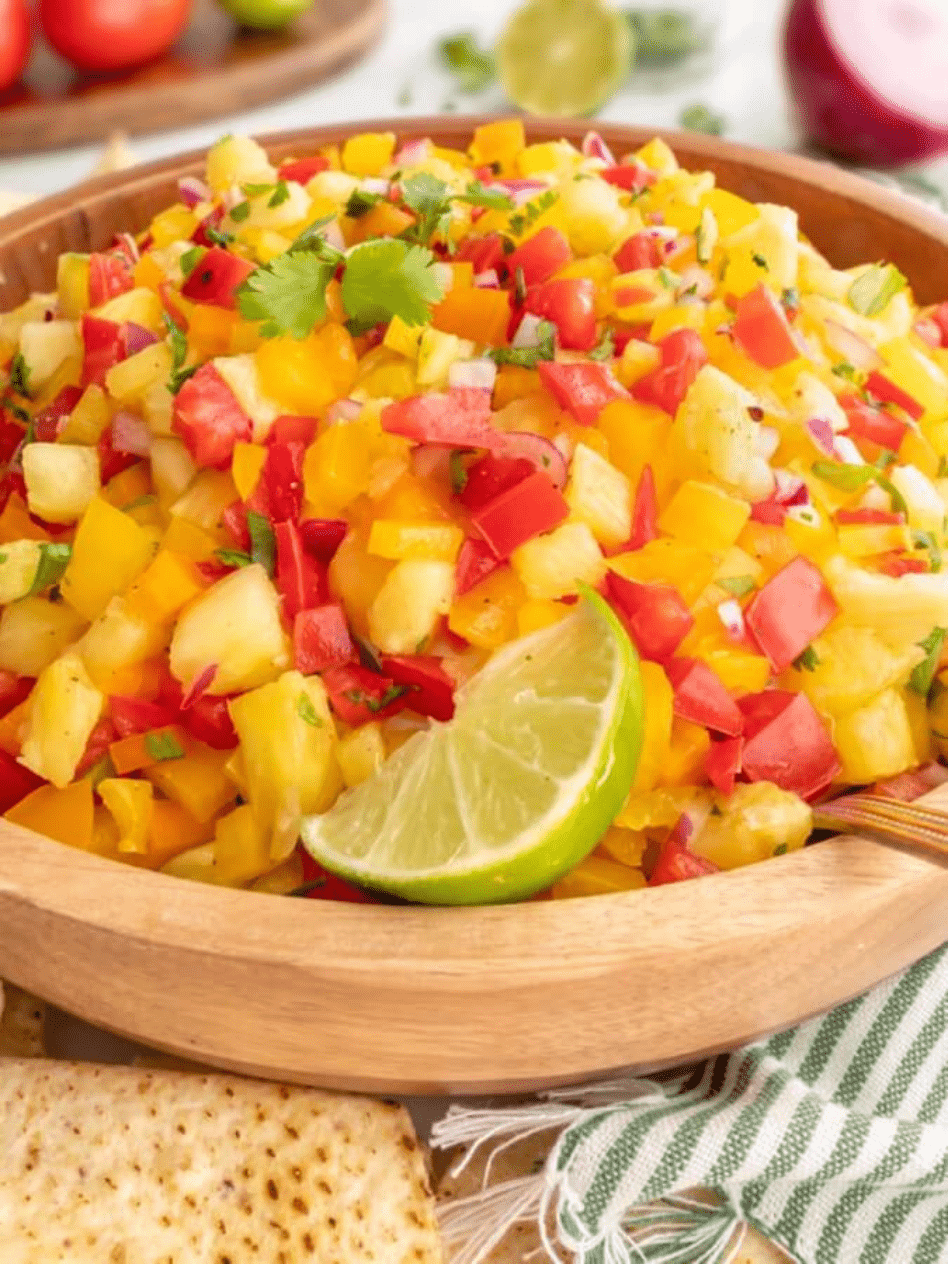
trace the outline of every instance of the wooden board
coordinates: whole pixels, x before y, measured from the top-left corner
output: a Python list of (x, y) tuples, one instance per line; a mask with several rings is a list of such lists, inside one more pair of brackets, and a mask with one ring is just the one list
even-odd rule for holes
[(159, 60), (123, 76), (82, 76), (39, 40), (23, 84), (0, 94), (0, 154), (26, 153), (103, 140), (117, 131), (138, 134), (168, 130), (243, 111), (306, 89), (344, 68), (371, 48), (384, 30), (387, 0), (317, 0), (312, 10), (284, 31), (273, 33), (243, 31), (211, 0), (197, 0), (189, 27), (175, 46)]
[[(948, 934), (948, 867), (863, 840), (838, 838), (758, 865), (689, 882), (612, 896), (471, 909), (433, 909), (310, 902), (203, 886), (115, 864), (0, 822), (0, 975), (100, 1026), (185, 1056), (249, 1073), (343, 1088), (414, 1093), (518, 1091), (579, 1080), (629, 1067), (645, 1071), (723, 1050), (799, 1021), (859, 993), (938, 946)], [(868, 258), (891, 258), (908, 274), (922, 303), (941, 298), (948, 287), (948, 221), (882, 188), (802, 158), (754, 150), (710, 138), (667, 133), (684, 166), (713, 169), (724, 186), (750, 197), (797, 206), (804, 231), (841, 267)], [(59, 251), (102, 248), (117, 231), (139, 228), (174, 198), (178, 177), (202, 171), (202, 155), (191, 154), (101, 179), (15, 213), (0, 224), (0, 310), (52, 285)], [(362, 127), (462, 144), (477, 119), (366, 122)], [(262, 138), (274, 159), (305, 155), (353, 130), (336, 127)], [(621, 155), (649, 137), (644, 129), (602, 128), (606, 141)], [(529, 139), (581, 138), (583, 126), (532, 122)], [(948, 810), (948, 786), (929, 797)]]

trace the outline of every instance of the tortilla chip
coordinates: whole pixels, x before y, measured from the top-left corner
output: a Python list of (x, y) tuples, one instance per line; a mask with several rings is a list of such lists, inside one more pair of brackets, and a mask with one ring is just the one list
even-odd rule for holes
[(0, 1258), (6, 1264), (109, 1264), (242, 1264), (253, 1259), (272, 1264), (443, 1264), (423, 1154), (404, 1108), (372, 1100), (219, 1075), (200, 1076), (73, 1063), (0, 1060)]
[(0, 982), (0, 1057), (36, 1058), (45, 1056), (44, 1036), (45, 1004), (37, 998), (11, 984)]
[[(499, 1153), (491, 1168), (490, 1185), (529, 1175), (540, 1170), (558, 1133), (554, 1130), (525, 1139)], [(525, 1221), (513, 1226), (497, 1246), (485, 1258), (482, 1264), (521, 1264), (528, 1259), (538, 1264), (548, 1259), (534, 1221)], [(458, 1176), (452, 1176), (450, 1167), (438, 1185), (438, 1203), (476, 1193), (481, 1189), (490, 1146), (485, 1147)], [(749, 1228), (741, 1248), (731, 1264), (792, 1264), (790, 1257), (760, 1236), (753, 1228)]]

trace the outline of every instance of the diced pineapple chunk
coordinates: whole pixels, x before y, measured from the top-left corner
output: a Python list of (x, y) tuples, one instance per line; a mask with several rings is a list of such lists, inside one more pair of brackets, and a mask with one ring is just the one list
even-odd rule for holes
[(105, 393), (100, 386), (92, 384), (85, 390), (67, 419), (59, 436), (59, 442), (66, 444), (79, 444), (96, 445), (112, 417), (112, 409)]
[(208, 152), (206, 173), (208, 183), (215, 192), (222, 192), (235, 184), (248, 183), (275, 183), (277, 173), (270, 163), (265, 150), (254, 140), (246, 136), (224, 136)]
[(114, 597), (101, 615), (95, 620), (75, 647), (94, 683), (106, 693), (112, 692), (116, 676), (125, 668), (144, 661), (160, 652), (168, 644), (169, 631), (159, 623), (150, 622), (130, 609), (125, 597)]
[(32, 587), (41, 560), (42, 552), (40, 543), (32, 540), (17, 540), (0, 546), (0, 605), (5, 605), (25, 597)]
[(109, 395), (122, 404), (139, 403), (143, 401), (152, 387), (166, 383), (170, 373), (172, 361), (169, 346), (160, 342), (151, 345), (113, 366), (106, 374), (105, 383)]
[(82, 346), (75, 322), (67, 320), (29, 321), (22, 326), (19, 335), (19, 351), (24, 361), (27, 387), (30, 395), (35, 395), (38, 389), (48, 382), (66, 361), (82, 355)]
[(623, 234), (626, 227), (627, 213), (622, 205), (620, 189), (600, 180), (573, 179), (562, 182), (560, 193), (562, 211), (565, 216), (570, 245), (577, 255), (586, 256), (609, 252), (610, 248)]
[(340, 788), (340, 778), (335, 756), (336, 734), (324, 686), (318, 676), (305, 677), (297, 671), (289, 671), (273, 682), (241, 695), (230, 703), (230, 712), (241, 743), (250, 802), (258, 822), (270, 838), (270, 855), (275, 862), (284, 859), (292, 850), (298, 836), (301, 815), (328, 809)]
[(126, 589), (149, 562), (155, 550), (154, 536), (127, 515), (97, 496), (91, 502), (80, 522), (74, 539), (72, 556), (61, 583), (62, 595), (87, 621), (94, 619), (104, 610), (111, 598)]
[(311, 199), (306, 190), (297, 183), (291, 181), (284, 184), (288, 195), (271, 207), (272, 191), (250, 198), (250, 213), (245, 223), (250, 229), (269, 230), (274, 231), (296, 224), (305, 219), (310, 209)]
[(917, 761), (912, 727), (904, 699), (896, 689), (888, 689), (876, 697), (871, 703), (836, 720), (833, 737), (843, 768), (843, 779), (853, 784), (868, 783), (900, 772), (915, 765)]
[(828, 561), (825, 572), (829, 586), (850, 622), (860, 626), (873, 628), (886, 640), (895, 645), (916, 644), (929, 634), (934, 626), (948, 627), (948, 576), (945, 572), (909, 574), (896, 578), (863, 570), (838, 555)]
[(85, 512), (100, 488), (99, 459), (95, 449), (78, 445), (36, 442), (26, 446), (23, 451), (23, 470), (30, 512), (52, 523), (69, 523), (77, 521)]
[(417, 374), (417, 385), (433, 387), (447, 382), (448, 370), (453, 362), (470, 358), (474, 350), (474, 343), (450, 333), (446, 333), (427, 325), (423, 330), (418, 347)]
[(801, 848), (813, 828), (811, 808), (798, 796), (766, 781), (736, 786), (730, 797), (719, 805), (718, 813), (708, 815), (696, 838), (689, 844), (695, 853), (723, 869), (732, 869)]
[(909, 525), (918, 530), (940, 534), (944, 528), (946, 507), (933, 482), (913, 464), (895, 465), (891, 473), (891, 480), (906, 502)]
[(583, 522), (566, 522), (548, 534), (537, 537), (518, 547), (511, 556), (511, 564), (530, 597), (556, 599), (576, 592), (579, 583), (597, 584), (605, 574), (606, 562), (591, 529)]
[[(119, 324), (129, 322), (139, 325), (157, 335), (163, 335), (166, 331), (163, 316), (163, 307), (159, 296), (153, 289), (138, 287), (114, 297), (96, 309), (96, 314), (99, 318), (109, 320)], [(163, 343), (153, 344), (162, 347)]]
[[(721, 244), (725, 249), (728, 262), (723, 284), (725, 290), (741, 296), (763, 281), (778, 293), (796, 285), (798, 268), (798, 244), (797, 213), (787, 207), (763, 203), (758, 205), (759, 215), (755, 220), (728, 236)], [(763, 259), (763, 266), (757, 261)]]
[(797, 375), (790, 392), (789, 404), (795, 420), (803, 424), (813, 419), (822, 419), (828, 421), (835, 432), (847, 431), (849, 425), (847, 417), (832, 390), (821, 380), (809, 371), (802, 371)]
[(52, 314), (57, 311), (58, 296), (56, 292), (49, 294), (34, 294), (22, 304), (11, 311), (0, 314), (0, 347), (5, 357), (12, 355), (18, 347), (21, 330), (26, 323), (33, 322), (45, 323), (48, 314)]
[(74, 641), (84, 626), (84, 621), (72, 608), (63, 602), (55, 603), (41, 597), (28, 597), (5, 607), (0, 615), (0, 669), (24, 676), (36, 677)]
[(338, 764), (346, 787), (352, 787), (366, 780), (375, 773), (384, 761), (387, 754), (384, 740), (380, 726), (374, 721), (354, 729), (340, 740), (337, 749)]
[(146, 780), (122, 777), (118, 778), (104, 778), (95, 788), (114, 819), (119, 831), (118, 851), (125, 853), (147, 854), (148, 849), (148, 835), (154, 803), (152, 785)]
[(253, 353), (245, 353), (240, 355), (215, 358), (212, 363), (229, 387), (240, 406), (253, 423), (253, 437), (255, 442), (263, 442), (280, 411), (278, 405), (263, 392), (257, 361)]
[(767, 497), (773, 486), (773, 476), (766, 461), (755, 454), (756, 424), (750, 410), (760, 408), (759, 400), (732, 378), (712, 365), (705, 365), (698, 373), (678, 411), (675, 427), (687, 449), (694, 453), (707, 470), (754, 502)]
[(238, 496), (233, 480), (228, 472), (209, 469), (201, 469), (183, 493), (170, 507), (169, 512), (172, 517), (181, 517), (207, 531), (213, 531), (220, 525), (223, 512)]
[(90, 270), (89, 255), (71, 252), (67, 252), (60, 255), (57, 262), (57, 287), (59, 316), (68, 319), (76, 319), (89, 308), (89, 274)]
[(93, 684), (77, 652), (68, 652), (55, 660), (42, 671), (30, 696), (28, 725), (19, 761), (60, 789), (69, 784), (84, 753), (88, 739), (101, 714), (105, 700), (104, 696)]
[(715, 485), (688, 479), (681, 486), (663, 512), (659, 520), (659, 528), (669, 535), (703, 548), (724, 551), (733, 546), (750, 515), (750, 506), (747, 501), (733, 497)]
[(440, 618), (450, 611), (454, 588), (454, 565), (444, 561), (409, 559), (398, 562), (385, 579), (368, 611), (368, 622), (372, 639), (382, 651), (394, 654), (415, 653), (420, 644), (432, 634)]
[[(217, 822), (214, 839), (210, 847), (213, 859), (213, 870), (204, 880), (227, 886), (240, 886), (266, 873), (275, 864), (270, 854), (270, 837), (249, 803), (236, 808)], [(196, 855), (205, 849), (199, 848), (190, 854)]]
[(154, 438), (150, 451), (150, 459), (152, 482), (161, 506), (165, 508), (182, 496), (195, 476), (197, 468), (186, 447), (180, 439), (162, 436)]
[(574, 519), (587, 525), (598, 542), (606, 547), (618, 545), (628, 540), (631, 529), (631, 495), (629, 481), (626, 476), (601, 455), (584, 443), (578, 443), (574, 452), (565, 496)]

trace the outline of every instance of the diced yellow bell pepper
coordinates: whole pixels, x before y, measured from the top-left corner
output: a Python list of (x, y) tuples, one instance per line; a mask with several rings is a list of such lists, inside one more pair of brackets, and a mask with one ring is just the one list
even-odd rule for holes
[(750, 506), (746, 501), (732, 496), (716, 485), (689, 480), (682, 484), (659, 518), (659, 528), (667, 534), (698, 547), (715, 551), (724, 551), (735, 543), (750, 515)]
[(297, 340), (288, 336), (265, 340), (255, 354), (261, 389), (282, 408), (295, 415), (310, 416), (321, 413), (332, 402), (346, 395), (356, 381), (358, 364), (352, 337), (343, 326), (330, 321), (305, 339)]
[(61, 789), (69, 784), (84, 753), (89, 736), (101, 715), (105, 700), (104, 696), (94, 685), (78, 653), (71, 650), (55, 660), (42, 671), (29, 697), (29, 717), (20, 755), (22, 764)]
[(393, 132), (384, 133), (363, 133), (350, 137), (343, 146), (341, 158), (343, 170), (351, 174), (362, 176), (376, 176), (391, 160), (394, 150), (396, 138)]
[(517, 612), (526, 597), (525, 587), (509, 567), (501, 567), (494, 571), (478, 584), (455, 600), (448, 615), (448, 625), (455, 634), (482, 648), (493, 649), (518, 635)]
[(771, 673), (769, 661), (763, 657), (737, 648), (699, 648), (695, 655), (705, 660), (729, 691), (736, 696), (762, 691), (770, 681)]
[(241, 501), (248, 500), (256, 486), (267, 458), (267, 449), (260, 444), (237, 442), (234, 447), (231, 468), (231, 476)]
[(811, 512), (805, 516), (788, 516), (784, 521), (784, 529), (791, 542), (799, 552), (821, 566), (837, 549), (836, 533), (830, 516), (812, 508)]
[(597, 855), (589, 855), (568, 874), (554, 883), (550, 891), (551, 896), (556, 899), (612, 894), (624, 891), (646, 888), (647, 884), (644, 873), (640, 870)]
[(306, 499), (315, 505), (327, 516), (333, 516), (366, 491), (375, 438), (368, 427), (356, 421), (346, 425), (332, 426), (322, 432), (308, 449), (304, 461), (304, 482)]
[(90, 264), (89, 255), (68, 252), (59, 256), (57, 263), (57, 278), (58, 312), (59, 316), (66, 319), (78, 319), (80, 315), (89, 309), (89, 286)]
[(144, 776), (168, 798), (177, 803), (202, 824), (210, 821), (235, 800), (237, 791), (224, 769), (230, 755), (230, 751), (219, 751), (198, 742), (193, 742), (183, 757), (164, 760), (145, 769)]
[(612, 826), (598, 843), (596, 852), (602, 852), (622, 864), (636, 869), (641, 868), (649, 840), (645, 832), (616, 826)]
[(177, 241), (185, 241), (191, 238), (198, 225), (197, 219), (193, 212), (184, 205), (179, 203), (172, 206), (161, 212), (152, 220), (149, 231), (152, 238), (154, 247), (160, 249), (168, 246)]
[(906, 336), (886, 342), (879, 350), (886, 362), (883, 374), (925, 408), (921, 420), (923, 424), (936, 418), (944, 417), (948, 409), (948, 376), (931, 357), (913, 345)]
[(204, 561), (212, 557), (220, 542), (216, 537), (184, 517), (172, 516), (162, 541), (162, 548), (170, 552), (195, 562)]
[(469, 289), (456, 289), (449, 291), (433, 311), (432, 320), (435, 329), (481, 344), (500, 346), (506, 342), (507, 328), (510, 321), (510, 304), (508, 295), (504, 291), (473, 287)]
[(704, 780), (703, 771), (706, 758), (710, 748), (710, 736), (706, 729), (675, 716), (673, 721), (670, 747), (660, 774), (660, 785), (670, 787), (691, 785)]
[(114, 818), (119, 830), (119, 852), (145, 854), (148, 850), (148, 836), (153, 804), (153, 788), (150, 782), (126, 777), (104, 778), (98, 785), (97, 790), (103, 802)]
[(136, 263), (133, 270), (133, 276), (136, 286), (156, 290), (165, 279), (165, 273), (151, 254), (145, 253)]
[(840, 552), (851, 558), (864, 558), (895, 550), (909, 550), (912, 546), (912, 537), (908, 527), (904, 524), (842, 524), (837, 528)]
[(632, 400), (616, 400), (605, 407), (599, 416), (596, 427), (608, 439), (610, 460), (627, 476), (634, 489), (645, 465), (651, 464), (654, 472), (660, 465), (670, 436), (672, 419), (661, 410)]
[(93, 833), (94, 798), (92, 784), (87, 778), (60, 788), (50, 785), (41, 786), (7, 811), (4, 817), (11, 822), (68, 845), (90, 851)]
[(368, 552), (392, 560), (415, 558), (455, 562), (464, 539), (464, 533), (461, 528), (452, 524), (432, 522), (409, 522), (379, 518), (373, 522), (369, 535)]
[(796, 556), (799, 551), (793, 539), (779, 527), (760, 523), (751, 520), (746, 524), (737, 540), (738, 544), (761, 564), (768, 576), (772, 576)]
[(129, 591), (126, 604), (130, 612), (154, 623), (162, 623), (172, 618), (185, 605), (204, 591), (205, 586), (200, 580), (191, 562), (163, 547)]
[(616, 555), (608, 559), (609, 568), (626, 577), (640, 583), (653, 582), (668, 584), (678, 589), (687, 605), (692, 605), (711, 580), (720, 561), (719, 556), (682, 541), (663, 537), (648, 543), (641, 549)]
[(94, 497), (78, 525), (71, 558), (60, 585), (63, 596), (77, 612), (90, 621), (103, 611), (111, 598), (128, 587), (147, 565), (154, 552), (153, 536), (127, 515), (110, 505), (100, 497)]
[(760, 213), (756, 205), (722, 188), (714, 188), (703, 197), (703, 205), (712, 211), (716, 219), (720, 236), (725, 237), (750, 224), (759, 217)]
[(555, 600), (538, 598), (526, 600), (517, 611), (517, 632), (520, 637), (558, 622), (570, 614), (570, 607)]
[(510, 173), (517, 157), (525, 147), (525, 133), (522, 121), (518, 119), (506, 119), (483, 125), (475, 129), (469, 152), (474, 163), (480, 165), (500, 164), (502, 174)]
[(380, 768), (387, 755), (385, 743), (380, 726), (375, 721), (359, 726), (339, 740), (336, 753), (341, 774), (346, 787), (352, 787), (366, 780)]
[(671, 747), (672, 735), (674, 694), (670, 683), (662, 667), (654, 662), (643, 660), (640, 664), (643, 698), (643, 713), (644, 721), (642, 745), (632, 791), (638, 793), (654, 789), (667, 762)]
[(921, 431), (910, 429), (906, 434), (899, 449), (899, 459), (901, 463), (914, 465), (918, 469), (927, 477), (931, 479), (938, 477), (940, 465), (939, 454)]
[(352, 243), (364, 241), (377, 236), (398, 236), (414, 223), (414, 215), (384, 200), (379, 202), (364, 215), (353, 222)]
[(215, 882), (229, 886), (240, 886), (260, 876), (273, 867), (274, 861), (270, 853), (268, 833), (249, 804), (244, 804), (218, 820), (213, 843)]
[(387, 328), (382, 345), (392, 351), (411, 359), (416, 359), (423, 329), (422, 325), (412, 326), (408, 325), (397, 315), (392, 318)]

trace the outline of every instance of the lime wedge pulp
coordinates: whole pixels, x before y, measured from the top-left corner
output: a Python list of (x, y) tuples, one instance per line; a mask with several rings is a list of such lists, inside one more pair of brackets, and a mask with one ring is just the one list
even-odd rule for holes
[(633, 38), (624, 15), (598, 0), (530, 0), (516, 10), (502, 33), (496, 51), (498, 74), (505, 93), (512, 102), (531, 114), (573, 118), (593, 113), (612, 97), (629, 74)]
[(503, 647), (458, 695), (455, 718), (412, 736), (370, 779), (343, 794), (330, 811), (303, 819), (302, 843), (321, 865), (360, 884), (428, 904), (478, 904), (520, 899), (546, 887), (590, 852), (624, 803), (635, 773), (642, 736), (642, 695), (636, 653), (617, 619), (599, 596), (591, 592), (566, 619)]

